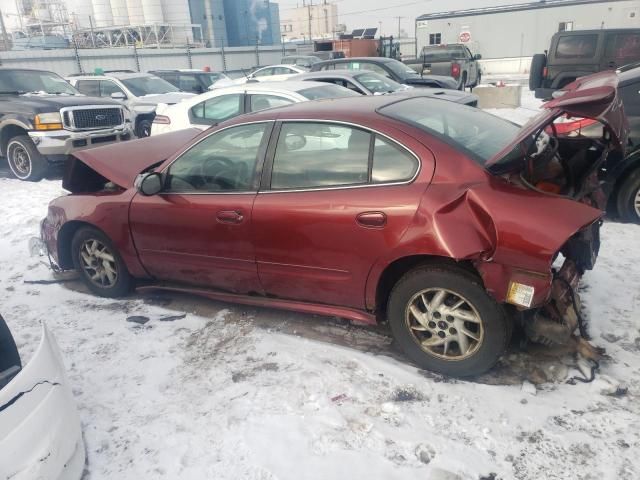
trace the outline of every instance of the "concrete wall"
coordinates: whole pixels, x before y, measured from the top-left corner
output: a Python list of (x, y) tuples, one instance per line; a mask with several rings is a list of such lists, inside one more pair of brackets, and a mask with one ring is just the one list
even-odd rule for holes
[[(222, 49), (214, 48), (191, 49), (191, 66), (186, 49), (137, 49), (140, 72), (156, 69), (201, 68), (208, 66), (214, 71), (232, 71), (248, 70), (254, 67), (279, 63), (283, 54), (283, 46), (275, 46), (254, 48), (234, 47), (224, 48), (224, 60)], [(0, 63), (5, 67), (42, 69), (52, 71), (64, 76), (73, 73), (81, 73), (73, 48), (62, 50), (14, 51), (0, 52)], [(98, 67), (105, 70), (124, 69), (138, 70), (134, 48), (114, 48), (110, 49), (82, 49), (78, 51), (83, 72), (92, 72)], [(295, 46), (285, 46), (286, 54), (295, 54)]]
[(558, 31), (560, 22), (573, 22), (573, 30), (611, 28), (640, 27), (640, 0), (622, 0), (575, 6), (563, 6), (530, 10), (446, 18), (422, 21), (418, 23), (416, 30), (419, 51), (429, 43), (429, 34), (442, 33), (442, 43), (459, 43), (460, 32), (467, 31), (471, 34), (470, 50), (475, 53), (481, 53), (485, 59), (522, 57), (530, 57), (536, 53), (543, 53), (549, 46), (552, 35)]

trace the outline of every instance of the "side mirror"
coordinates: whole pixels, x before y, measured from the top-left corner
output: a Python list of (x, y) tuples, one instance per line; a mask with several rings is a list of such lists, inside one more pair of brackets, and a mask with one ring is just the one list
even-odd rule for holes
[(135, 181), (134, 185), (139, 192), (143, 195), (148, 196), (152, 196), (158, 194), (162, 189), (162, 175), (157, 172), (150, 172), (152, 173), (139, 174)]
[(121, 101), (127, 99), (126, 95), (122, 92), (113, 92), (110, 96), (112, 99)]
[(482, 55), (480, 54), (476, 54), (473, 56), (474, 60), (478, 60), (482, 59)]

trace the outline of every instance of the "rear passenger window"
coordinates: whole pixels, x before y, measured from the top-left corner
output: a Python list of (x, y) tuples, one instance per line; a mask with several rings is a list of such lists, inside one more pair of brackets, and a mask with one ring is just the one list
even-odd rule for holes
[(556, 50), (556, 58), (591, 58), (595, 56), (597, 46), (598, 34), (589, 34), (587, 35), (572, 35), (560, 37)]
[(413, 178), (418, 168), (418, 162), (416, 158), (408, 152), (390, 141), (381, 138), (377, 136), (375, 140), (374, 149), (372, 175), (372, 183), (386, 183), (407, 181)]
[(230, 94), (216, 97), (198, 104), (191, 109), (191, 115), (193, 123), (217, 123), (234, 117), (242, 113), (242, 94)]
[(76, 85), (77, 90), (83, 94), (89, 96), (100, 97), (99, 82), (96, 80), (79, 80)]
[(356, 128), (324, 123), (292, 123), (283, 124), (278, 140), (272, 170), (271, 189), (319, 188), (366, 184), (368, 180), (369, 150), (371, 134)]
[(289, 105), (293, 103), (293, 100), (278, 96), (265, 94), (251, 94), (250, 97), (250, 111), (254, 112), (266, 109)]

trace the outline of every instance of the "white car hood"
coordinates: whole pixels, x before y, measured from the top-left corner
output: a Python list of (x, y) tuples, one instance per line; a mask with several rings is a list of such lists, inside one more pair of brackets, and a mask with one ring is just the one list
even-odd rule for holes
[(85, 462), (85, 449), (83, 441), (80, 421), (58, 348), (54, 339), (43, 323), (41, 342), (31, 361), (0, 391), (0, 479), (10, 478), (14, 480), (78, 480), (82, 476)]

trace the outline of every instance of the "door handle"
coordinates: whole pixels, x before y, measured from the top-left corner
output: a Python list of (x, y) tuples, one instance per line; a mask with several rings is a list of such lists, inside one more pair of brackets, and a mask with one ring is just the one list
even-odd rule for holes
[(382, 228), (386, 225), (387, 217), (385, 213), (381, 212), (364, 212), (357, 215), (356, 220), (359, 226), (370, 228)]
[(241, 212), (231, 210), (229, 211), (221, 211), (217, 212), (216, 218), (219, 223), (238, 224), (242, 222), (244, 218)]

